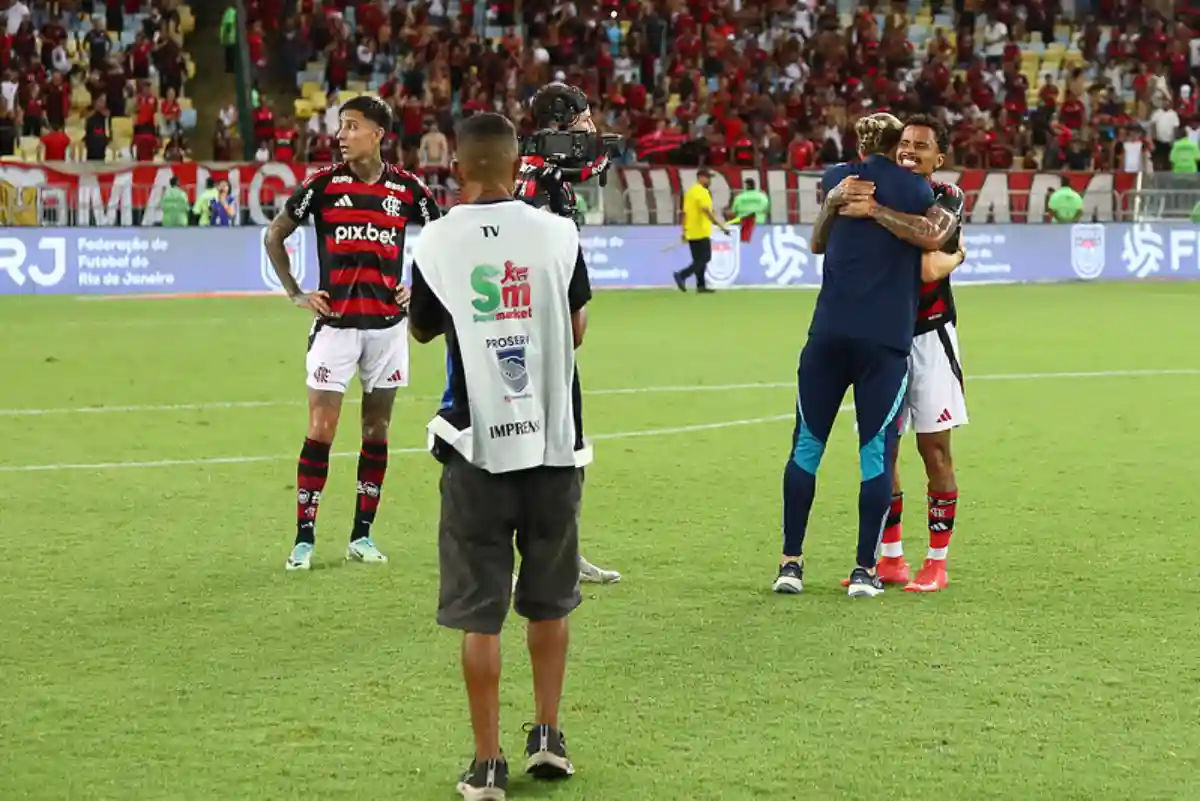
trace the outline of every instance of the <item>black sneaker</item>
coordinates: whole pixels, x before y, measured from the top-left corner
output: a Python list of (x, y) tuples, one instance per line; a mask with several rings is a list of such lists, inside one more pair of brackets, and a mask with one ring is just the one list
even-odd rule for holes
[(567, 754), (565, 739), (560, 731), (546, 724), (528, 726), (526, 772), (539, 779), (559, 779), (566, 778), (574, 774), (574, 768)]
[(505, 759), (498, 760), (474, 761), (457, 784), (457, 790), (463, 798), (469, 801), (505, 801), (508, 782), (508, 766)]
[(782, 566), (772, 586), (772, 592), (783, 594), (800, 594), (803, 589), (803, 566), (799, 562), (789, 561)]
[(716, 292), (715, 288), (711, 288), (706, 286), (704, 287), (700, 287), (696, 290), (698, 294), (712, 294)]
[(687, 289), (684, 277), (678, 271), (672, 274), (674, 282), (679, 291), (686, 293)]
[(876, 597), (884, 592), (884, 585), (877, 575), (871, 574), (863, 567), (855, 567), (850, 576), (847, 594), (851, 597)]

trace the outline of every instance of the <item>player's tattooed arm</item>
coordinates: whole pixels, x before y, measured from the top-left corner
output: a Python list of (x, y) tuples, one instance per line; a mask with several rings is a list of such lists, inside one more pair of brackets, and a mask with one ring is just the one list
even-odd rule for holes
[(932, 205), (923, 215), (905, 214), (872, 202), (868, 216), (899, 238), (926, 251), (939, 250), (953, 234), (959, 223), (957, 215), (938, 204)]
[(810, 242), (810, 251), (814, 254), (819, 255), (824, 253), (826, 249), (829, 235), (837, 216), (839, 205), (834, 199), (836, 188), (825, 199), (814, 225)]
[(825, 252), (833, 224), (840, 211), (846, 204), (865, 201), (873, 195), (874, 184), (852, 176), (845, 178), (827, 194), (814, 226), (810, 242), (810, 252), (819, 255)]
[(288, 238), (299, 226), (286, 208), (280, 210), (269, 226), (265, 237), (264, 246), (271, 264), (281, 284), (294, 304), (303, 308), (308, 308), (320, 316), (330, 316), (329, 295), (324, 292), (304, 293), (292, 273), (290, 261), (285, 242)]

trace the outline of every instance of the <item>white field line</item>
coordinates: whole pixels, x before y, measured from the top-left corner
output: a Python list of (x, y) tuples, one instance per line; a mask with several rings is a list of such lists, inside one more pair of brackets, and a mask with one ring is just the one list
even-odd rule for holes
[[(188, 403), (77, 407), (30, 408), (0, 409), (0, 417), (164, 412), (287, 407), (303, 406), (306, 402), (302, 397), (298, 399), (271, 401), (221, 401)], [(1200, 368), (1178, 369), (1145, 369), (1092, 371), (1012, 373), (968, 376), (967, 381), (1017, 381), (1090, 378), (1111, 378), (1200, 375)], [(714, 385), (668, 385), (621, 388), (605, 388), (584, 390), (584, 395), (595, 396), (695, 392), (716, 392), (794, 388), (795, 381), (783, 382), (758, 382)], [(438, 400), (441, 396), (406, 396), (414, 400)], [(347, 398), (346, 404), (355, 404), (361, 401), (357, 398)]]
[[(76, 464), (69, 463), (57, 464), (0, 466), (0, 473), (17, 473), (67, 471), (104, 471), (127, 468), (164, 468), (169, 467), (244, 464), (293, 460), (295, 454), (287, 455), (226, 457)], [(593, 440), (604, 440), (681, 434), (724, 429), (794, 419), (794, 413), (686, 426), (598, 434), (589, 438)], [(394, 448), (389, 451), (392, 455), (427, 453), (428, 448)], [(331, 458), (358, 457), (358, 451), (332, 453)], [(851, 405), (842, 409), (853, 409)]]

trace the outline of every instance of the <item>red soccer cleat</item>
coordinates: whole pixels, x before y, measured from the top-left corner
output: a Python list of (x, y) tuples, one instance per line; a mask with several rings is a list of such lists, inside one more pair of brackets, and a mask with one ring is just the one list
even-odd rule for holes
[[(878, 576), (883, 583), (905, 585), (910, 583), (910, 568), (902, 555), (898, 557), (881, 557), (878, 561), (876, 567)], [(841, 586), (845, 587), (849, 586), (850, 579), (842, 579)]]
[(905, 586), (905, 592), (936, 592), (946, 588), (948, 584), (948, 574), (945, 560), (936, 560), (926, 559), (914, 580)]

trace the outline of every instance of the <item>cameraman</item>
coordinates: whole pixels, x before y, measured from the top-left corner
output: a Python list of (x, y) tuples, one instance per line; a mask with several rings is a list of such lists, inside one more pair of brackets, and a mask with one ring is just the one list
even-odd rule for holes
[[(513, 197), (534, 206), (573, 220), (578, 228), (581, 224), (572, 183), (583, 182), (603, 175), (611, 164), (606, 151), (602, 150), (597, 159), (584, 165), (550, 159), (540, 155), (523, 156)], [(543, 87), (534, 94), (530, 106), (536, 130), (596, 132), (587, 97), (580, 89), (555, 81)], [(609, 584), (620, 582), (621, 573), (595, 566), (579, 555), (580, 580), (588, 583)], [(572, 399), (577, 408), (582, 406), (581, 396)]]
[[(603, 150), (593, 162), (580, 164), (548, 158), (543, 155), (524, 156), (516, 188), (516, 197), (539, 208), (546, 208), (557, 215), (573, 219), (579, 227), (581, 221), (572, 184), (585, 182), (594, 177), (601, 178), (611, 165), (607, 151)], [(535, 127), (538, 131), (583, 132), (596, 133), (587, 97), (580, 89), (556, 81), (541, 88), (533, 97), (530, 104)]]

